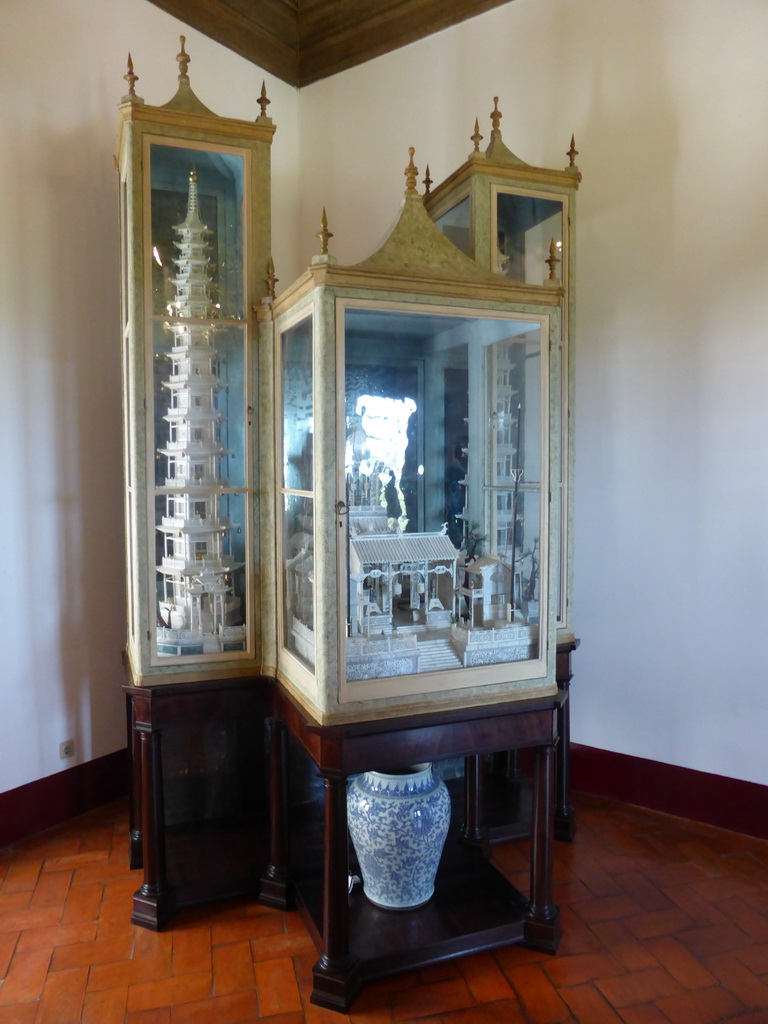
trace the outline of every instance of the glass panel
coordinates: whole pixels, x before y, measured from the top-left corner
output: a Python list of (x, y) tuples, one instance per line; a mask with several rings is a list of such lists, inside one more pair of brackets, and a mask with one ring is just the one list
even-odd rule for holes
[(283, 605), (283, 646), (295, 654), (311, 668), (314, 664), (314, 558), (313, 503), (312, 498), (285, 494), (283, 509), (283, 558), (285, 567)]
[(554, 241), (557, 261), (552, 275), (556, 278), (562, 278), (563, 239), (563, 205), (561, 201), (530, 195), (524, 195), (499, 191), (497, 195), (496, 212), (496, 228), (497, 246), (493, 267), (499, 273), (511, 279), (541, 286), (550, 276), (550, 267), (547, 262), (550, 255), (550, 245)]
[(245, 328), (231, 324), (198, 323), (170, 319), (154, 323), (155, 484), (159, 487), (181, 486), (242, 488), (246, 486), (245, 429)]
[(541, 560), (541, 392), (540, 323), (529, 321), (357, 309), (346, 309), (345, 470), (349, 511), (347, 679), (366, 679), (521, 660), (539, 657), (539, 567)]
[(312, 317), (308, 318), (284, 332), (281, 337), (282, 361), (283, 445), (283, 485), (286, 489), (308, 491), (312, 489), (313, 463), (312, 330)]
[(243, 268), (243, 234), (244, 158), (239, 154), (215, 152), (154, 144), (150, 147), (151, 189), (152, 301), (154, 315), (175, 314), (180, 316), (242, 318), (244, 307)]
[(451, 241), (463, 252), (472, 257), (470, 211), (470, 200), (467, 196), (443, 214), (435, 219), (436, 224), (447, 238)]
[(157, 586), (157, 654), (164, 656), (183, 656), (226, 653), (246, 650), (246, 563), (245, 495), (193, 485), (156, 494), (155, 505), (157, 527), (156, 542)]

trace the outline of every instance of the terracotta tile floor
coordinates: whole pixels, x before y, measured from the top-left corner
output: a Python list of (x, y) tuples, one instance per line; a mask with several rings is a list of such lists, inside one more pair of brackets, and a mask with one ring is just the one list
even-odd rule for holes
[[(170, 930), (157, 934), (130, 925), (131, 896), (141, 879), (127, 867), (127, 807), (116, 803), (0, 853), (0, 1024), (116, 1024), (233, 1024), (264, 1019), (273, 1024), (389, 1023), (417, 1020), (424, 1024), (555, 1024), (570, 1021), (596, 1024), (705, 1024), (728, 1021), (768, 1024), (768, 843), (616, 803), (576, 795), (578, 831), (573, 844), (556, 844), (556, 896), (562, 912), (563, 940), (556, 958), (510, 947), (398, 977), (365, 989), (348, 1017), (310, 1005), (311, 967), (317, 955), (297, 913), (280, 913), (251, 902), (207, 907), (181, 913)], [(496, 845), (493, 856), (520, 889), (527, 886), (527, 842)]]

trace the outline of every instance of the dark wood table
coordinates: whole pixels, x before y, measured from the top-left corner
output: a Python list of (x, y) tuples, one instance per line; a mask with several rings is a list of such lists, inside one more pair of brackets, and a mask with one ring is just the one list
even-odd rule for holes
[[(279, 687), (270, 724), (271, 838), (270, 864), (263, 877), (260, 899), (269, 906), (288, 907), (295, 895), (321, 954), (314, 968), (313, 1003), (333, 1010), (348, 1011), (365, 982), (466, 954), (515, 942), (554, 954), (560, 937), (559, 911), (552, 901), (552, 846), (555, 834), (555, 750), (558, 739), (559, 697), (498, 703), (488, 706), (320, 727)], [(460, 821), (454, 820), (438, 871), (434, 895), (426, 906), (410, 911), (387, 911), (373, 906), (357, 888), (349, 892), (351, 868), (346, 805), (347, 778), (368, 769), (386, 770), (413, 763), (464, 757), (465, 771), (458, 804)], [(526, 895), (519, 892), (490, 864), (483, 795), (484, 757), (502, 750), (533, 750), (531, 854), (530, 889)], [(322, 778), (322, 818), (319, 829), (313, 826), (313, 815), (289, 810), (286, 745), (290, 736)]]

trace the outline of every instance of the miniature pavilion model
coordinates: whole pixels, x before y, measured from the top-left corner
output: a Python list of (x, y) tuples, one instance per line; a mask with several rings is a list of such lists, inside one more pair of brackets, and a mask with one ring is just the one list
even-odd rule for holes
[(174, 489), (166, 495), (166, 512), (158, 528), (164, 538), (162, 562), (157, 568), (164, 582), (158, 608), (157, 646), (159, 655), (191, 655), (244, 649), (246, 640), (239, 600), (233, 594), (231, 575), (242, 566), (229, 555), (228, 542), (233, 525), (224, 510), (221, 489), (227, 484), (222, 470), (228, 451), (220, 444), (226, 419), (219, 409), (219, 357), (214, 345), (216, 327), (208, 322), (215, 314), (210, 294), (211, 284), (210, 259), (207, 253), (208, 227), (199, 219), (197, 173), (190, 171), (187, 213), (184, 222), (176, 226), (177, 272), (173, 282), (177, 296), (167, 311), (177, 320), (168, 325), (172, 340), (170, 377), (162, 382), (171, 399), (165, 418), (169, 431), (167, 446), (158, 450), (167, 460), (166, 486)]
[(341, 267), (327, 251), (327, 218), (323, 217), (322, 250), (303, 277), (263, 309), (264, 347), (275, 345), (278, 405), (278, 481), (282, 475), (278, 520), (278, 578), (280, 582), (278, 678), (323, 721), (444, 704), (455, 706), (554, 693), (556, 551), (560, 510), (555, 484), (560, 471), (559, 394), (561, 389), (559, 352), (563, 293), (559, 283), (533, 285), (504, 277), (462, 253), (430, 217), (417, 187), (412, 150), (400, 216), (381, 248), (356, 266)]

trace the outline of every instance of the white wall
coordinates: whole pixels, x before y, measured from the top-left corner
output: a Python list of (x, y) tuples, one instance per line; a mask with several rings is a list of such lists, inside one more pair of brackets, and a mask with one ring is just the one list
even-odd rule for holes
[[(258, 69), (167, 16), (145, 0), (36, 0), (3, 0), (0, 52), (0, 373), (3, 466), (0, 535), (3, 539), (0, 601), (0, 792), (125, 747), (124, 706), (120, 654), (125, 638), (122, 500), (117, 192), (113, 156), (127, 54), (131, 50), (138, 76), (137, 92), (153, 105), (168, 102), (177, 87), (179, 35), (186, 34), (192, 87), (209, 108), (229, 116), (255, 120), (263, 75)], [(297, 95), (288, 85), (267, 78), (271, 115), (278, 125), (273, 158), (276, 227), (275, 262), (296, 267)], [(64, 762), (57, 756), (60, 740), (75, 738), (77, 758)]]
[[(768, 784), (768, 705), (762, 699), (761, 644), (768, 574), (766, 448), (768, 441), (763, 381), (768, 378), (765, 169), (768, 165), (768, 64), (764, 56), (768, 9), (763, 0), (516, 0), (506, 6), (297, 93), (274, 79), (267, 83), (278, 131), (273, 145), (275, 262), (284, 287), (316, 251), (321, 209), (327, 205), (334, 253), (343, 261), (358, 261), (374, 249), (398, 211), (409, 144), (438, 181), (466, 158), (476, 115), (487, 138), (493, 95), (500, 95), (505, 142), (534, 165), (561, 166), (573, 131), (585, 180), (579, 194), (576, 544), (576, 626), (583, 643), (575, 658), (574, 738), (577, 742)], [(131, 49), (146, 102), (165, 103), (175, 89), (178, 34), (187, 34), (192, 85), (206, 104), (222, 114), (253, 119), (262, 72), (141, 0), (4, 1), (0, 52), (0, 403), (4, 437), (3, 566), (0, 606), (0, 791), (59, 771), (58, 742), (74, 735), (82, 761), (124, 746), (120, 653), (124, 636), (116, 197), (112, 157), (127, 49)]]
[(304, 90), (300, 110), (305, 163), (302, 184), (302, 248), (310, 254), (323, 204), (328, 208), (333, 251), (343, 262), (359, 260), (375, 247), (398, 210), (409, 144), (416, 146), (416, 163), (438, 182), (467, 157), (475, 115), (487, 140), (492, 97), (499, 94), (504, 140), (519, 157), (535, 164), (562, 166), (574, 131), (584, 178), (579, 195), (576, 451), (576, 629), (583, 642), (574, 659), (573, 736), (575, 742), (768, 784), (768, 710), (763, 632), (767, 607), (768, 407), (764, 394), (768, 370), (768, 204), (765, 193), (768, 146), (767, 6), (763, 0), (515, 0), (509, 5)]

